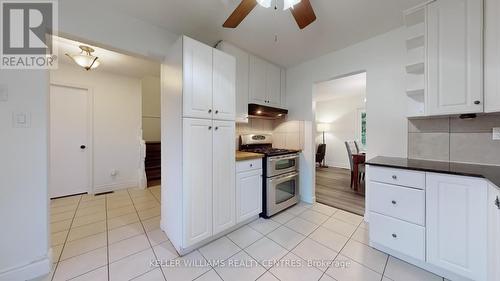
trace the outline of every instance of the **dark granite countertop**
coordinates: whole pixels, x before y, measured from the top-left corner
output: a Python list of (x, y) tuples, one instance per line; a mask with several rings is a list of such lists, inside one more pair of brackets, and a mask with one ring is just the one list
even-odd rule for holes
[(378, 156), (367, 161), (366, 164), (374, 166), (380, 166), (394, 168), (413, 170), (428, 172), (442, 173), (456, 175), (484, 178), (488, 180), (499, 188), (500, 188), (500, 166), (495, 166), (472, 164), (468, 164), (452, 162), (446, 162), (422, 160), (410, 159), (404, 158), (386, 157)]

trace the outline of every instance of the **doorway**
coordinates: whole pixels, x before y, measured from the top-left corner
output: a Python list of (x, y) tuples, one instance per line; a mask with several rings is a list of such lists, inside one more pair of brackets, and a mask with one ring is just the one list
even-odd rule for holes
[(313, 99), (313, 105), (315, 116), (316, 137), (315, 141), (316, 147), (316, 201), (360, 215), (364, 215), (365, 202), (364, 165), (367, 146), (367, 116), (365, 107), (366, 99), (366, 72), (362, 72), (344, 76), (315, 84)]
[(75, 194), (91, 192), (91, 166), (92, 160), (91, 147), (92, 133), (91, 126), (92, 98), (89, 89), (53, 84), (50, 85), (50, 111), (50, 127), (49, 184), (49, 198), (61, 197)]

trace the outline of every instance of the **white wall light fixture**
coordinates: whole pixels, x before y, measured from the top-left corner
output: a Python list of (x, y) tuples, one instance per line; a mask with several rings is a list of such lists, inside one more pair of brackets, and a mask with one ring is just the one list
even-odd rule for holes
[(78, 65), (82, 67), (87, 71), (93, 69), (97, 68), (100, 64), (100, 62), (97, 57), (92, 55), (92, 54), (95, 50), (89, 46), (81, 45), (78, 47), (82, 50), (79, 54), (75, 54), (73, 55), (66, 53), (66, 55), (70, 58)]

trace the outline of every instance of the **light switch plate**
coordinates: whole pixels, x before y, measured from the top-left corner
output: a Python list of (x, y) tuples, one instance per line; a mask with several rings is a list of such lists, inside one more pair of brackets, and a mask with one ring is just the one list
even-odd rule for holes
[(8, 101), (8, 90), (7, 85), (1, 84), (0, 85), (0, 102), (4, 102)]
[(495, 140), (500, 140), (500, 127), (495, 127), (497, 128), (493, 128), (493, 135), (492, 139)]
[(12, 117), (13, 127), (14, 128), (30, 128), (31, 124), (31, 114), (27, 112), (15, 112)]

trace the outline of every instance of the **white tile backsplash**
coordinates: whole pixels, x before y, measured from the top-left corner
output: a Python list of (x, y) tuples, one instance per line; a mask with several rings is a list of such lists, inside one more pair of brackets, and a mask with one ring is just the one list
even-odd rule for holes
[(289, 149), (303, 149), (304, 139), (304, 122), (302, 121), (272, 120), (262, 119), (249, 119), (249, 123), (236, 123), (236, 138), (235, 136), (236, 149), (239, 145), (239, 137), (241, 134), (262, 133), (273, 135), (273, 147)]

